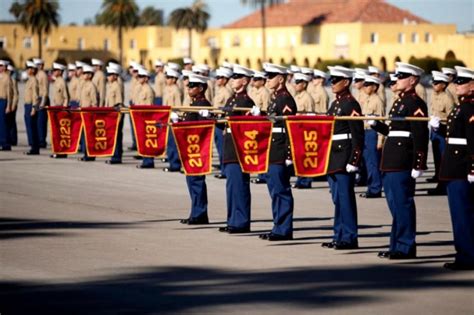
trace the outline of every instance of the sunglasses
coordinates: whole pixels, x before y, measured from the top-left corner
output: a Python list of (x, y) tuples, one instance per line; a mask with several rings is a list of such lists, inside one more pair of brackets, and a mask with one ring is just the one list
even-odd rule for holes
[(392, 86), (396, 84), (396, 81), (390, 81), (388, 85), (388, 86)]
[(432, 85), (444, 84), (448, 84), (446, 82), (440, 81), (432, 81)]
[(332, 76), (330, 79), (330, 83), (332, 84), (336, 84), (345, 79), (347, 79), (347, 78), (335, 76)]
[(355, 84), (356, 83), (362, 82), (365, 80), (363, 79), (355, 78), (357, 79), (354, 79)]
[(455, 85), (456, 84), (459, 85), (463, 85), (468, 83), (472, 80), (470, 78), (458, 77), (454, 80)]
[(175, 79), (175, 77), (171, 76), (166, 76), (166, 79)]
[(261, 81), (265, 79), (260, 77), (259, 77), (255, 77), (251, 79), (254, 81)]
[(295, 80), (295, 83), (297, 84), (304, 83), (308, 83), (304, 80)]
[(240, 79), (246, 76), (242, 74), (233, 74), (232, 77), (232, 79)]
[(216, 80), (223, 79), (227, 79), (227, 77), (221, 76), (216, 76)]
[(375, 83), (369, 82), (364, 82), (363, 86), (366, 87), (370, 86), (375, 85)]
[(396, 76), (399, 80), (401, 79), (405, 79), (412, 76), (412, 74), (408, 73), (407, 73), (399, 72), (401, 73), (397, 73)]

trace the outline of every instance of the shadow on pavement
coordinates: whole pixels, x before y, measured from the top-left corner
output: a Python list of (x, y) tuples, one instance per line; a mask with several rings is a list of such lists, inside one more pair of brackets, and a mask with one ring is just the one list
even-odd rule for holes
[[(474, 287), (474, 280), (464, 279), (454, 280), (436, 276), (449, 272), (439, 267), (431, 267), (419, 265), (390, 264), (392, 265), (372, 265), (348, 268), (327, 267), (290, 269), (263, 271), (242, 271), (187, 267), (148, 268), (130, 273), (125, 270), (121, 275), (84, 282), (66, 283), (58, 283), (0, 282), (0, 308), (3, 314), (163, 314), (191, 312), (203, 313), (205, 306), (207, 312), (214, 307), (220, 310), (227, 306), (235, 311), (240, 308), (244, 312), (251, 309), (255, 311), (260, 307), (283, 307), (296, 310), (301, 309), (313, 310), (333, 308), (350, 311), (351, 306), (361, 304), (382, 303), (385, 298), (378, 293), (382, 290), (395, 292), (407, 290), (469, 288)], [(396, 295), (392, 294), (390, 300), (396, 299)]]

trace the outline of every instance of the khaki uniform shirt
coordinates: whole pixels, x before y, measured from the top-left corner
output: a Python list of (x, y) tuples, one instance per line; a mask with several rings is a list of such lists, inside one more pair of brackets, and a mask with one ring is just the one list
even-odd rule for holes
[(207, 87), (205, 94), (206, 99), (212, 104), (213, 103), (214, 93), (214, 81), (212, 80), (208, 80), (207, 83), (208, 86)]
[(172, 84), (174, 85), (167, 85), (164, 87), (163, 94), (163, 104), (167, 106), (182, 106), (182, 101), (181, 92), (177, 84)]
[(37, 81), (38, 79), (39, 96), (42, 97), (47, 97), (49, 94), (49, 83), (47, 75), (45, 71), (41, 70), (40, 69), (36, 75)]
[(183, 92), (183, 99), (182, 106), (191, 106), (192, 101), (190, 97), (188, 92), (188, 88), (186, 87), (184, 87)]
[(314, 111), (317, 113), (327, 113), (329, 100), (329, 97), (324, 87), (320, 85), (316, 86), (313, 85), (313, 88), (310, 94), (314, 102)]
[(154, 92), (152, 88), (148, 83), (144, 83), (143, 85), (139, 84), (136, 89), (136, 100), (135, 104), (138, 105), (153, 105), (154, 103), (154, 96), (155, 98)]
[(106, 88), (105, 107), (112, 107), (116, 105), (117, 104), (122, 104), (123, 102), (123, 97), (122, 95), (123, 93), (121, 89), (120, 84), (117, 80), (113, 82), (108, 82)]
[(92, 79), (93, 84), (95, 85), (98, 91), (99, 102), (99, 106), (104, 106), (105, 102), (106, 84), (106, 78), (104, 72), (100, 70), (96, 70)]
[(7, 101), (7, 107), (11, 106), (12, 98), (12, 93), (11, 80), (10, 76), (7, 72), (4, 72), (0, 73), (0, 99), (6, 99)]
[(270, 103), (270, 91), (264, 86), (260, 87), (262, 88), (252, 88), (249, 93), (250, 98), (254, 101), (255, 105), (259, 107), (262, 111), (267, 111), (269, 103)]
[(25, 85), (24, 98), (24, 103), (27, 104), (37, 105), (38, 104), (39, 92), (38, 82), (35, 76), (29, 76), (27, 81)]
[(80, 81), (79, 80), (76, 76), (73, 76), (70, 80), (68, 86), (69, 93), (70, 95), (70, 99), (74, 101), (78, 101), (80, 97), (79, 88)]
[(451, 94), (452, 95), (455, 102), (455, 103), (459, 103), (458, 97), (456, 93), (456, 91), (455, 84), (451, 82), (450, 82), (447, 87), (447, 89)]
[(135, 100), (138, 90), (138, 89), (140, 85), (137, 78), (133, 77), (132, 77), (130, 81), (129, 89), (130, 87), (129, 95), (129, 99), (132, 104), (136, 104)]
[[(446, 90), (439, 93), (433, 91), (431, 97), (431, 107), (430, 105), (431, 115), (438, 117), (443, 120), (447, 119), (447, 118), (453, 107), (455, 102), (451, 94)], [(446, 121), (441, 123), (446, 124)]]
[(361, 104), (365, 103), (366, 100), (368, 96), (361, 88), (360, 90), (355, 88), (352, 93), (354, 98), (355, 98), (358, 103)]
[(81, 92), (84, 85), (86, 81), (83, 76), (82, 74), (78, 79), (78, 87), (77, 91), (78, 101), (80, 100), (81, 96)]
[(165, 83), (166, 78), (164, 73), (163, 72), (159, 72), (155, 77), (154, 86), (153, 85), (154, 89), (155, 97), (163, 97), (164, 90), (166, 82)]
[(296, 93), (296, 92), (295, 88), (293, 84), (289, 82), (286, 82), (286, 87), (289, 93), (294, 97)]
[(97, 90), (96, 86), (91, 82), (93, 81), (87, 81), (85, 79), (80, 92), (80, 100), (79, 98), (80, 107), (96, 107), (98, 106), (97, 95)]
[(216, 86), (215, 91), (215, 93), (213, 101), (213, 107), (217, 108), (225, 106), (226, 103), (228, 99), (232, 97), (233, 93), (230, 89), (225, 86)]
[(296, 93), (294, 97), (295, 103), (296, 103), (298, 112), (310, 112), (314, 111), (314, 102), (312, 98), (309, 93), (305, 90)]
[(66, 84), (63, 78), (63, 77), (60, 76), (55, 78), (55, 80), (53, 84), (53, 95), (52, 99), (53, 99), (52, 105), (57, 106), (67, 106), (69, 101), (69, 96)]
[(386, 103), (386, 99), (385, 86), (382, 84), (380, 84), (378, 90), (377, 89), (377, 94), (380, 98), (384, 104), (384, 107)]
[(419, 83), (418, 83), (415, 88), (415, 91), (418, 96), (424, 101), (426, 102), (427, 100), (427, 95), (425, 87)]
[[(385, 116), (385, 104), (380, 97), (376, 93), (369, 95), (364, 93), (366, 96), (364, 103), (360, 103), (361, 107), (362, 115), (366, 115)], [(384, 137), (382, 133), (378, 133), (378, 146), (380, 147), (383, 143)], [(372, 129), (367, 123), (367, 119), (364, 122), (364, 129)]]
[(19, 94), (18, 85), (18, 81), (12, 77), (11, 78), (11, 85), (12, 101), (11, 106), (13, 110), (16, 110), (18, 106), (19, 100)]

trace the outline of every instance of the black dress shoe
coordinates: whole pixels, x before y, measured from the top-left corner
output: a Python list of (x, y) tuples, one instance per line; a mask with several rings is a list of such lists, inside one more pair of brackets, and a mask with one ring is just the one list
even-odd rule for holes
[(313, 187), (309, 186), (305, 186), (296, 184), (292, 184), (291, 187), (295, 189), (310, 189)]
[(77, 159), (79, 160), (77, 161), (82, 161), (86, 162), (91, 161), (95, 161), (95, 158), (91, 157), (81, 157)]
[(39, 151), (30, 151), (32, 150), (24, 152), (25, 155), (38, 155), (40, 154)]
[(208, 218), (189, 218), (187, 224), (190, 225), (195, 225), (208, 224), (209, 222)]
[(337, 243), (334, 241), (330, 241), (332, 242), (324, 242), (320, 245), (324, 248), (328, 248), (331, 249), (335, 247)]
[(40, 144), (40, 146), (38, 147), (45, 149), (47, 148), (47, 144)]
[(229, 227), (227, 226), (223, 227), (219, 227), (218, 230), (220, 232), (229, 232)]
[(228, 227), (228, 233), (231, 234), (250, 233), (248, 232), (250, 232), (250, 228), (242, 228)]
[(343, 250), (358, 249), (359, 247), (357, 242), (352, 243), (346, 242), (340, 242), (335, 244), (334, 249), (339, 250)]
[(292, 235), (287, 235), (289, 236), (275, 234), (271, 233), (266, 233), (268, 234), (263, 234), (259, 235), (259, 238), (264, 240), (273, 241), (280, 241), (291, 240), (293, 239)]
[(220, 173), (219, 174), (215, 174), (214, 177), (218, 179), (225, 179), (226, 177), (224, 174)]
[(437, 183), (438, 181), (439, 180), (435, 177), (430, 177), (432, 178), (428, 178), (427, 177), (426, 182), (431, 183)]
[(136, 160), (143, 160), (143, 157), (139, 155), (136, 155), (132, 157)]
[(181, 219), (180, 222), (182, 224), (188, 224), (189, 220), (190, 219)]
[(180, 172), (180, 169), (176, 169), (175, 171), (175, 169), (171, 169), (171, 168), (166, 167), (162, 169), (164, 170), (162, 171), (167, 172)]
[(67, 155), (65, 154), (52, 154), (51, 153), (50, 158), (60, 159), (67, 158)]
[(137, 149), (137, 147), (135, 146), (131, 146), (127, 148), (129, 151), (136, 151)]
[(141, 169), (151, 169), (155, 167), (152, 165), (145, 165), (139, 164), (141, 165), (136, 165), (136, 168)]
[(12, 150), (11, 147), (2, 147), (1, 146), (0, 151), (11, 151)]
[(435, 196), (442, 196), (447, 195), (446, 189), (440, 188), (435, 188), (433, 189), (428, 189), (427, 191), (428, 195)]
[(391, 253), (390, 251), (381, 251), (378, 253), (378, 257), (381, 258), (386, 258), (388, 259)]
[(254, 178), (256, 179), (251, 179), (251, 183), (258, 184), (266, 184), (266, 180), (265, 180), (258, 178)]
[(122, 161), (112, 160), (106, 160), (105, 163), (108, 164), (112, 165), (115, 164), (122, 164)]
[(444, 268), (451, 270), (474, 270), (474, 264), (465, 264), (456, 262), (452, 262), (450, 263), (446, 263), (444, 264)]
[(396, 251), (397, 252), (390, 253), (388, 257), (391, 260), (397, 260), (412, 259), (416, 258), (416, 253), (404, 253)]
[(369, 199), (372, 198), (381, 198), (382, 195), (381, 192), (375, 194), (368, 192), (364, 192), (366, 193), (362, 193), (358, 196)]

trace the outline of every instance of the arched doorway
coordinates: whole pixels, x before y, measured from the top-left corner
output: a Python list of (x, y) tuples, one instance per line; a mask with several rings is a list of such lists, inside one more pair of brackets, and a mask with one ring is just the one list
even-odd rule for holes
[(295, 59), (294, 56), (291, 60), (291, 65), (297, 65), (296, 57)]
[(249, 58), (247, 58), (246, 61), (246, 66), (247, 68), (251, 68), (251, 62)]
[(456, 58), (456, 57), (453, 51), (451, 50), (450, 50), (446, 53), (445, 58), (447, 60), (455, 60)]
[(380, 67), (384, 73), (385, 72), (387, 71), (387, 64), (386, 59), (385, 57), (381, 57), (380, 62)]
[(280, 61), (280, 65), (285, 65), (285, 61), (284, 58), (281, 58)]
[(306, 57), (304, 60), (304, 67), (309, 67), (309, 59)]
[(373, 65), (372, 58), (369, 56), (368, 58), (367, 56), (366, 63), (368, 66), (372, 66)]
[(240, 64), (239, 58), (236, 58), (235, 60), (235, 64)]

